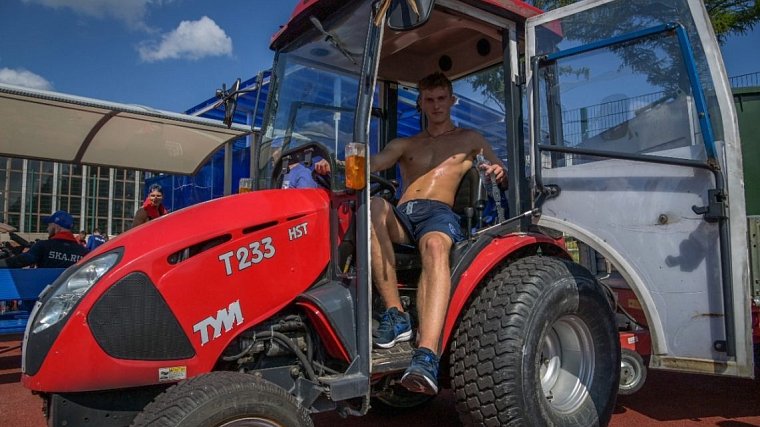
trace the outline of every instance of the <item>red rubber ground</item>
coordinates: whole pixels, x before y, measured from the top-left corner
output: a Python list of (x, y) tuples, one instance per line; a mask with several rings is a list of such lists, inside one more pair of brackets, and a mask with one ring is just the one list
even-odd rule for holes
[[(760, 426), (760, 381), (695, 375), (689, 375), (650, 370), (647, 382), (641, 391), (631, 396), (619, 396), (611, 426), (616, 427), (675, 426), (710, 426), (731, 427)], [(0, 337), (0, 426), (17, 427), (42, 427), (46, 425), (41, 410), (41, 400), (20, 385), (20, 336)], [(372, 411), (365, 417), (343, 419), (334, 413), (315, 415), (315, 425), (319, 427), (397, 427), (437, 427), (458, 425), (452, 392), (444, 389), (437, 398), (423, 407), (407, 411), (389, 412)]]

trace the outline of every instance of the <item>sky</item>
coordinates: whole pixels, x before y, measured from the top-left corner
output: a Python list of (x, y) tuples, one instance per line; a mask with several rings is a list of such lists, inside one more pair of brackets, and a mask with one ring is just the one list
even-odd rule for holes
[[(245, 80), (272, 66), (273, 54), (269, 49), (270, 38), (288, 19), (298, 0), (0, 0), (0, 82), (122, 103), (142, 105), (169, 111), (184, 111), (213, 96), (222, 83), (229, 85), (238, 77)], [(729, 38), (722, 48), (729, 77), (760, 71), (760, 27), (756, 27), (750, 34)]]
[(245, 80), (272, 66), (273, 54), (269, 48), (271, 37), (288, 19), (298, 0), (0, 0), (0, 82), (8, 83), (116, 102), (142, 105), (169, 111), (184, 111), (213, 96), (224, 81), (228, 86), (238, 77)]

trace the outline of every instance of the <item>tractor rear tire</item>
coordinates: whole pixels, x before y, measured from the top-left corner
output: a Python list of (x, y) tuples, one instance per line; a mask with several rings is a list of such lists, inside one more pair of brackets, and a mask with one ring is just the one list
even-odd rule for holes
[(464, 425), (507, 426), (604, 426), (609, 423), (614, 407), (620, 375), (620, 345), (613, 311), (605, 293), (590, 273), (579, 265), (566, 260), (552, 257), (531, 256), (497, 268), (486, 278), (478, 293), (474, 294), (455, 332), (451, 347), (451, 372), (457, 410)]
[(213, 372), (178, 383), (159, 396), (138, 415), (133, 422), (133, 427), (204, 427), (217, 426), (232, 427), (236, 426), (309, 427), (313, 425), (308, 413), (297, 401), (295, 397), (276, 385), (253, 375), (233, 372)]

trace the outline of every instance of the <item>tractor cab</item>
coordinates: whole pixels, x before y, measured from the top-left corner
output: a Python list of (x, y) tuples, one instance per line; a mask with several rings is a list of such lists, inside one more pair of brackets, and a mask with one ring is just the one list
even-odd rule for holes
[[(272, 46), (277, 52), (270, 91), (270, 100), (255, 157), (255, 179), (258, 189), (282, 188), (283, 177), (294, 162), (313, 170), (313, 159), (326, 159), (336, 164), (345, 160), (346, 145), (358, 142), (365, 145), (368, 156), (378, 152), (394, 138), (412, 136), (424, 130), (426, 125), (418, 110), (416, 84), (423, 77), (437, 71), (445, 73), (453, 82), (457, 102), (452, 112), (455, 125), (481, 131), (498, 156), (505, 160), (509, 157), (507, 140), (519, 131), (506, 124), (508, 119), (518, 119), (507, 108), (503, 91), (505, 66), (515, 74), (518, 55), (519, 31), (526, 18), (541, 12), (520, 1), (497, 7), (472, 6), (455, 2), (387, 2), (388, 22), (380, 22), (373, 2), (356, 2), (349, 5), (332, 5), (328, 2), (307, 2), (296, 8), (290, 21), (273, 39)], [(474, 167), (465, 177), (458, 189), (454, 211), (462, 217), (462, 232), (469, 237), (476, 237), (477, 231), (510, 219), (505, 213), (507, 194), (499, 192), (501, 218), (497, 217), (493, 190)], [(381, 195), (395, 202), (405, 184), (396, 169), (360, 179), (367, 182), (369, 196)], [(333, 174), (329, 179), (314, 178), (334, 194), (359, 194), (356, 189), (346, 188), (346, 170), (332, 166)], [(512, 230), (518, 229), (516, 218), (511, 218)]]

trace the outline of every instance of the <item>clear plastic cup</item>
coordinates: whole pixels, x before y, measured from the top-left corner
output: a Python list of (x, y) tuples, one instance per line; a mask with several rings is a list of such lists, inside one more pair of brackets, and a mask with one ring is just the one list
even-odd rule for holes
[(349, 189), (360, 190), (364, 188), (366, 184), (366, 145), (359, 143), (348, 143), (345, 148), (345, 165), (346, 187)]
[(253, 187), (253, 180), (250, 178), (242, 178), (239, 180), (239, 184), (238, 193), (244, 193), (251, 192)]

